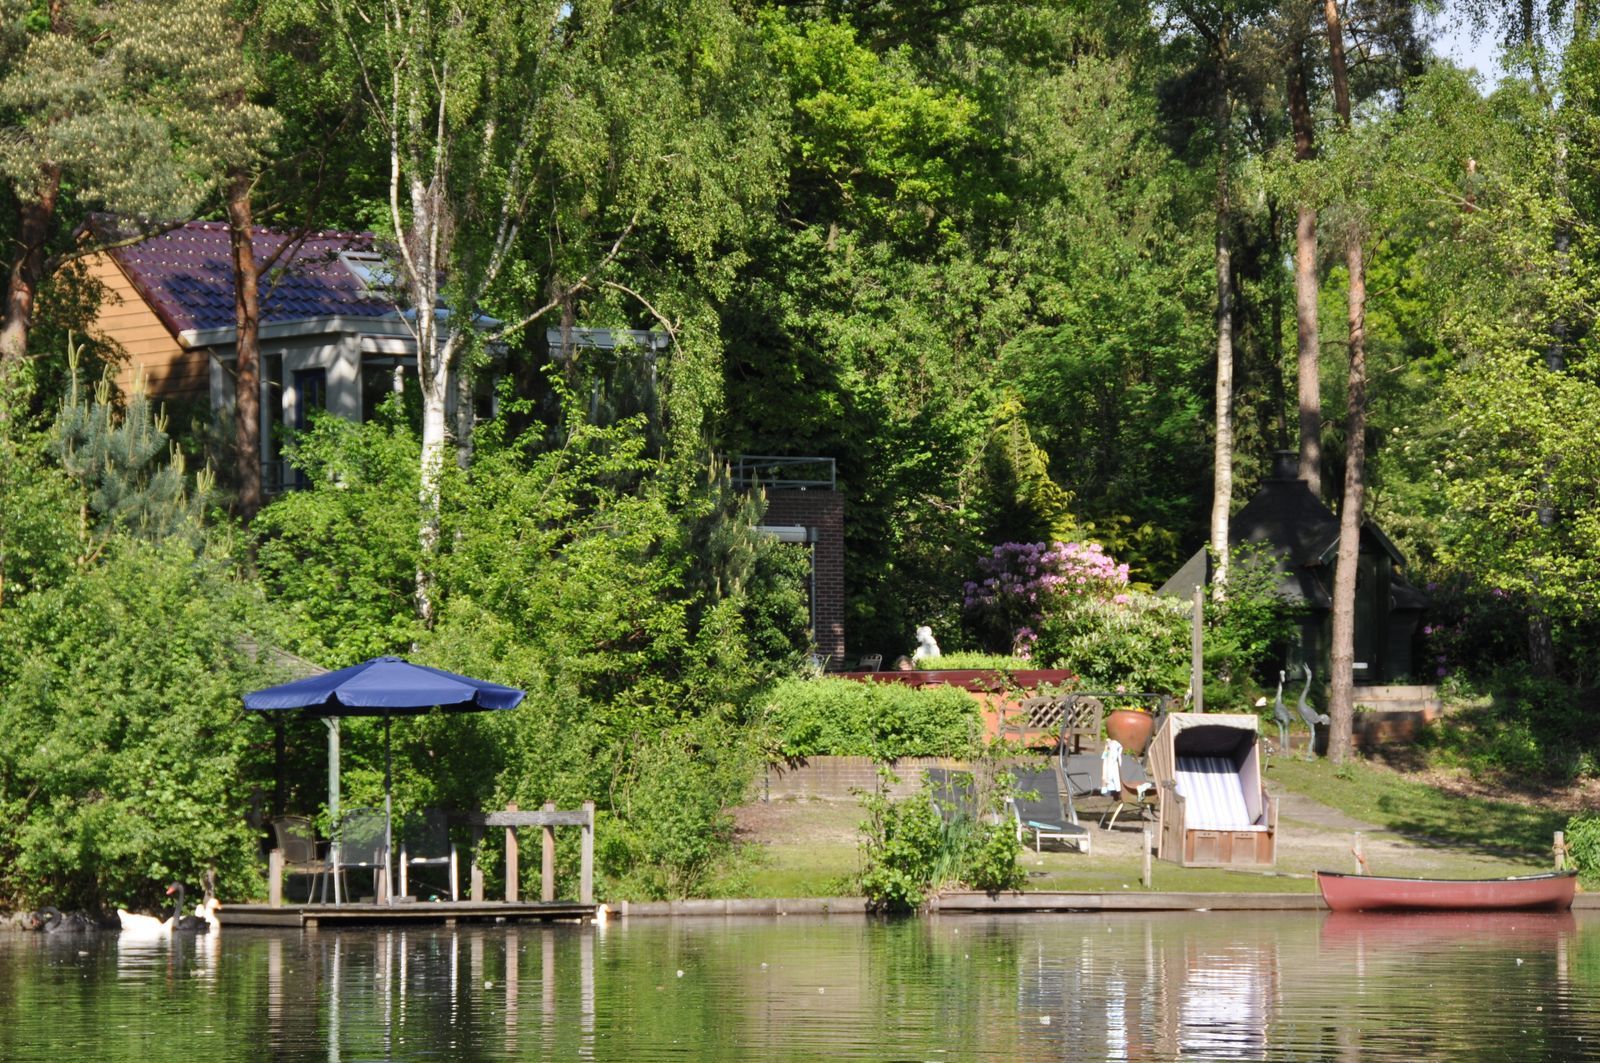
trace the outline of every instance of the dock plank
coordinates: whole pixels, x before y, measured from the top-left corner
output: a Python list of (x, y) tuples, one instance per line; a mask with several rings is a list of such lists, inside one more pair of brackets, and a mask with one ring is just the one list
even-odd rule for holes
[(264, 904), (225, 904), (217, 914), (223, 926), (284, 927), (318, 927), (369, 924), (423, 923), (444, 924), (467, 922), (531, 921), (587, 921), (595, 916), (598, 905), (564, 901), (515, 903), (458, 901), (454, 902), (413, 902), (382, 905), (373, 903), (288, 905), (277, 907)]

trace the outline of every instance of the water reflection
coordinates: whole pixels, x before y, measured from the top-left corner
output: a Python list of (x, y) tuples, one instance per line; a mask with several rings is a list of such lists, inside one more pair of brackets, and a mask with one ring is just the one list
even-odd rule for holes
[(678, 1058), (1243, 1059), (1445, 1059), (1492, 1056), (1587, 1058), (1600, 1035), (1600, 921), (1583, 915), (1385, 916), (1199, 914), (932, 919), (879, 925), (857, 919), (645, 921), (602, 928), (520, 926), (287, 932), (253, 931), (141, 944), (106, 936), (0, 934), (0, 1059), (151, 1059), (153, 1045), (183, 1045), (185, 1054), (228, 1058), (418, 1059)]

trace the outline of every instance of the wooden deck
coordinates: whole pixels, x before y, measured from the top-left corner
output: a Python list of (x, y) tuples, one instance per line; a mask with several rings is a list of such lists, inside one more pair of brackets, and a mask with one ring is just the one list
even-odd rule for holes
[(279, 927), (311, 929), (355, 925), (416, 923), (452, 926), (462, 922), (588, 921), (596, 915), (598, 905), (563, 901), (537, 902), (460, 901), (456, 902), (405, 902), (388, 905), (370, 903), (287, 905), (247, 904), (225, 904), (217, 914), (224, 927)]

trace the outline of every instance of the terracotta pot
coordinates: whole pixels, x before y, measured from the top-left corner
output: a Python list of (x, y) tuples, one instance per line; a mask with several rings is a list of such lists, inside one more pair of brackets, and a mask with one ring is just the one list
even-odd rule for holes
[(1105, 730), (1108, 737), (1121, 743), (1125, 752), (1131, 755), (1138, 756), (1143, 754), (1153, 734), (1155, 721), (1153, 713), (1132, 709), (1115, 709), (1105, 717)]

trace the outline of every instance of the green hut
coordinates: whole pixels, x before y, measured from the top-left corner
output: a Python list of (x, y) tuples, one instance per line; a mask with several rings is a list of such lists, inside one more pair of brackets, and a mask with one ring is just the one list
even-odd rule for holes
[[(1298, 478), (1295, 452), (1278, 451), (1272, 475), (1230, 522), (1230, 544), (1261, 543), (1277, 561), (1282, 595), (1303, 609), (1298, 641), (1288, 649), (1282, 666), (1293, 674), (1307, 662), (1319, 676), (1326, 676), (1331, 627), (1333, 577), (1339, 542), (1339, 518)], [(1357, 684), (1397, 684), (1413, 680), (1413, 638), (1428, 598), (1404, 577), (1405, 557), (1379, 527), (1369, 521), (1363, 523), (1358, 558), (1354, 679)], [(1204, 546), (1157, 590), (1161, 594), (1191, 597), (1195, 587), (1209, 585), (1213, 564)]]

